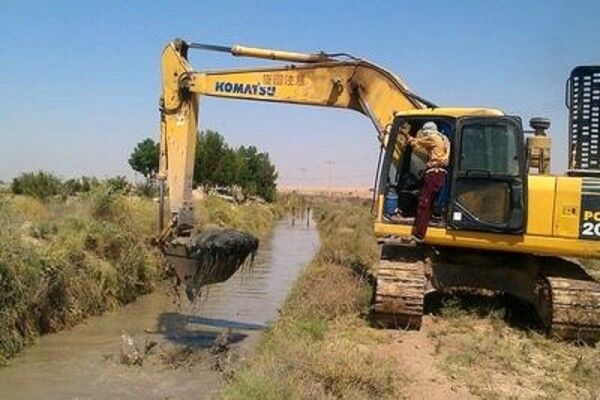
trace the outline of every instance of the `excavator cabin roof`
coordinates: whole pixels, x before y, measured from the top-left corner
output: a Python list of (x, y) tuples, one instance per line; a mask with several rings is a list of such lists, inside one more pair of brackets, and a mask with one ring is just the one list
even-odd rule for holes
[(398, 117), (407, 116), (420, 116), (443, 117), (450, 117), (455, 118), (471, 116), (483, 116), (481, 117), (490, 116), (488, 117), (497, 116), (501, 116), (506, 115), (501, 111), (496, 109), (484, 108), (466, 108), (444, 107), (438, 108), (416, 109), (399, 112), (395, 115)]

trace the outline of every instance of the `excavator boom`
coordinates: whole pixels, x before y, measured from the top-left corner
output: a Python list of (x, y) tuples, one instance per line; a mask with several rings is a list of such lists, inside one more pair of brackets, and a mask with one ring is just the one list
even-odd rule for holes
[[(171, 215), (178, 235), (186, 235), (193, 225), (192, 183), (195, 145), (198, 130), (198, 97), (203, 96), (351, 109), (366, 115), (373, 123), (378, 140), (384, 146), (396, 112), (436, 107), (432, 103), (413, 93), (399, 77), (383, 68), (367, 61), (341, 53), (334, 54), (318, 53), (301, 53), (239, 46), (226, 47), (174, 40), (165, 47), (162, 57), (163, 93), (161, 104), (161, 166), (159, 176), (168, 180)], [(253, 68), (211, 71), (194, 71), (187, 58), (190, 49), (225, 52), (231, 55), (301, 63), (263, 68)]]
[[(196, 282), (213, 283), (229, 278), (250, 253), (256, 251), (257, 241), (253, 238), (231, 232), (194, 236), (194, 205), (192, 193), (196, 144), (199, 128), (199, 101), (202, 96), (307, 105), (348, 109), (360, 112), (370, 118), (381, 146), (385, 147), (396, 112), (424, 109), (435, 105), (413, 93), (399, 77), (379, 66), (346, 54), (302, 53), (237, 46), (228, 47), (186, 42), (177, 38), (166, 46), (162, 55), (162, 70), (163, 84), (161, 102), (161, 125), (159, 187), (161, 195), (159, 221), (161, 233), (158, 242), (179, 279), (186, 282), (189, 298), (195, 297), (198, 290)], [(211, 71), (195, 71), (187, 60), (190, 49), (224, 52), (233, 55), (299, 63), (269, 67)], [(165, 180), (169, 191), (170, 220), (167, 228), (163, 228)], [(231, 257), (231, 247), (240, 251)]]

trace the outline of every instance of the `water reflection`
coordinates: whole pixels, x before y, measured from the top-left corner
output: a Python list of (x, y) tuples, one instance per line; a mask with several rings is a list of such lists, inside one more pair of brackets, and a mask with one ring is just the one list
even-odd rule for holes
[(211, 346), (220, 332), (204, 330), (203, 327), (208, 327), (217, 328), (220, 330), (229, 328), (233, 331), (229, 336), (229, 343), (237, 343), (244, 339), (249, 335), (238, 331), (256, 331), (264, 329), (267, 326), (260, 324), (254, 324), (218, 318), (210, 318), (194, 315), (190, 315), (174, 312), (161, 313), (158, 319), (158, 325), (157, 334), (160, 334), (166, 340), (170, 342), (182, 345), (204, 348)]

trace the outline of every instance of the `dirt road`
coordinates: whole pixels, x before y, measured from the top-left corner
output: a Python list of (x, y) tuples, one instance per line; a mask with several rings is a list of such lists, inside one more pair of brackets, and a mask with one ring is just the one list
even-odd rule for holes
[(420, 400), (471, 399), (475, 397), (470, 394), (468, 388), (462, 383), (453, 380), (438, 369), (439, 357), (436, 353), (436, 349), (429, 336), (433, 322), (431, 317), (425, 317), (420, 331), (396, 331), (390, 332), (389, 352), (396, 356), (398, 368), (402, 371), (402, 375), (407, 379), (403, 389), (409, 399)]

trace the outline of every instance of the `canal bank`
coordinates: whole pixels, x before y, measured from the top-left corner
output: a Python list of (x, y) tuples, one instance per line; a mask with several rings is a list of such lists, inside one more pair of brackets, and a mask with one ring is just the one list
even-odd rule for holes
[[(318, 231), (311, 225), (280, 221), (275, 225), (272, 235), (262, 240), (254, 266), (247, 271), (239, 271), (230, 281), (210, 287), (197, 304), (178, 303), (166, 288), (161, 288), (116, 312), (92, 319), (86, 323), (69, 330), (41, 337), (37, 343), (12, 360), (10, 365), (0, 370), (0, 397), (4, 399), (125, 398), (205, 398), (218, 391), (225, 377), (240, 362), (247, 358), (260, 334), (278, 315), (278, 311), (303, 266), (311, 261), (319, 245)], [(151, 347), (141, 366), (127, 366), (120, 363), (121, 335), (125, 333), (131, 335), (140, 351)], [(215, 340), (225, 332), (227, 336), (227, 348), (215, 349)]]

